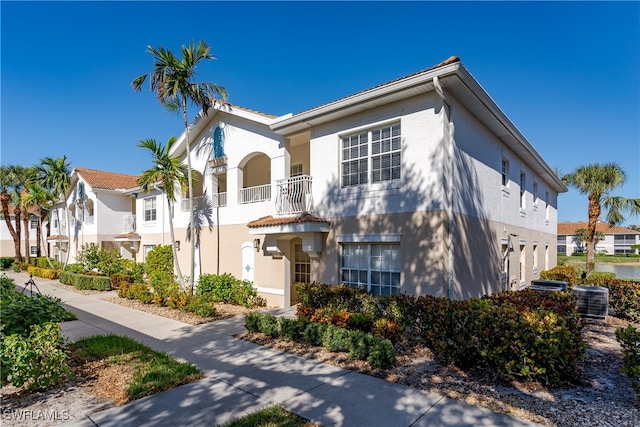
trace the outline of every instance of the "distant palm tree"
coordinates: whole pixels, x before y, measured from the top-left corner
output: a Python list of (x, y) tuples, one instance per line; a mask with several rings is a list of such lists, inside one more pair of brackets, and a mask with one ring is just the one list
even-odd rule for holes
[(153, 167), (142, 172), (137, 181), (138, 185), (146, 192), (150, 192), (155, 186), (161, 188), (166, 197), (169, 211), (169, 223), (171, 243), (174, 263), (174, 269), (180, 284), (184, 285), (183, 277), (178, 262), (175, 240), (173, 221), (174, 204), (176, 200), (176, 196), (178, 192), (183, 193), (187, 185), (189, 171), (187, 167), (181, 163), (178, 157), (173, 157), (169, 154), (177, 140), (173, 135), (167, 142), (166, 146), (162, 146), (153, 139), (146, 139), (139, 142), (138, 147), (147, 149), (151, 151)]
[[(189, 103), (196, 104), (205, 115), (216, 97), (226, 101), (227, 93), (223, 87), (213, 83), (201, 82), (194, 82), (196, 67), (201, 61), (215, 59), (210, 52), (210, 47), (203, 41), (182, 46), (182, 59), (178, 59), (171, 51), (162, 47), (155, 48), (149, 45), (147, 51), (154, 57), (154, 68), (152, 72), (140, 75), (132, 81), (132, 86), (135, 91), (140, 91), (145, 81), (149, 76), (151, 91), (155, 93), (160, 104), (172, 110), (179, 108), (182, 112), (185, 138), (185, 148), (188, 172), (189, 218), (189, 226), (194, 227), (193, 181), (190, 154), (190, 146), (187, 107)], [(194, 286), (195, 250), (195, 240), (190, 238), (191, 269), (189, 279), (189, 284), (192, 291)], [(187, 234), (193, 235), (191, 228)]]
[[(587, 241), (587, 229), (585, 228), (579, 228), (575, 230), (575, 234), (577, 242), (579, 247), (583, 247), (581, 245)], [(595, 236), (598, 240), (606, 235), (601, 231), (596, 230), (595, 235)]]
[[(50, 191), (55, 204), (62, 204), (65, 220), (67, 236), (70, 235), (68, 212), (66, 201), (67, 191), (68, 193), (70, 185), (71, 167), (65, 156), (57, 158), (47, 157), (40, 159), (40, 164), (33, 167), (34, 173), (31, 179), (32, 182)], [(66, 265), (69, 255), (68, 249), (64, 263)]]
[(36, 256), (41, 257), (41, 250), (43, 246), (42, 231), (42, 224), (48, 215), (49, 211), (53, 204), (53, 198), (50, 192), (36, 184), (28, 184), (25, 192), (22, 198), (22, 203), (25, 210), (29, 210), (32, 207), (37, 207), (38, 211), (38, 222), (36, 232), (37, 251)]
[(628, 211), (632, 214), (640, 214), (640, 199), (629, 199), (622, 197), (611, 196), (610, 192), (624, 184), (626, 180), (626, 175), (619, 165), (612, 163), (605, 164), (592, 164), (580, 166), (562, 178), (565, 183), (576, 188), (582, 194), (588, 195), (588, 221), (586, 237), (586, 268), (587, 274), (595, 269), (594, 252), (594, 244), (596, 236), (596, 225), (604, 207), (607, 211), (606, 221), (612, 226), (618, 225), (624, 221), (623, 212)]
[[(22, 223), (21, 225), (23, 211), (21, 203), (21, 194), (27, 183), (27, 168), (17, 165), (8, 165), (0, 167), (0, 201), (2, 208), (4, 218), (14, 242), (14, 248), (15, 254), (14, 258), (15, 262), (22, 262), (23, 258), (21, 252)], [(9, 204), (13, 204), (13, 212), (10, 212)], [(11, 222), (11, 213), (13, 213), (14, 219), (14, 223)]]

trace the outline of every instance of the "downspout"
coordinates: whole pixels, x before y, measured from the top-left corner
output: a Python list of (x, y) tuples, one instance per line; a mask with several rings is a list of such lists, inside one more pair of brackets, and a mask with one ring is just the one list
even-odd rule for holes
[(439, 81), (438, 76), (434, 76), (433, 81), (435, 91), (439, 95), (443, 102), (443, 111), (444, 157), (443, 161), (445, 185), (445, 195), (444, 200), (446, 217), (445, 224), (445, 228), (447, 232), (447, 237), (445, 241), (448, 246), (448, 266), (447, 295), (450, 300), (454, 298), (455, 271), (454, 254), (454, 244), (455, 222), (453, 216), (453, 179), (454, 137), (454, 125), (451, 119), (451, 109), (450, 104)]

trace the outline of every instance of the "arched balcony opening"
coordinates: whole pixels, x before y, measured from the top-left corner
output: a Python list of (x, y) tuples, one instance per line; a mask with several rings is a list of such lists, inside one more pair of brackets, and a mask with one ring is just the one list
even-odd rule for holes
[(257, 153), (247, 158), (239, 168), (240, 178), (242, 185), (238, 195), (238, 204), (244, 204), (253, 203), (271, 200), (271, 159), (266, 155), (262, 153)]

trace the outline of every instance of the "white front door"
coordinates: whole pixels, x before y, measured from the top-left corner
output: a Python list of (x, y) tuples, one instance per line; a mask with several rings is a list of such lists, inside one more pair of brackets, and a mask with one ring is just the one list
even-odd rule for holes
[(246, 242), (242, 244), (241, 252), (242, 272), (242, 280), (246, 280), (254, 283), (254, 272), (255, 254), (255, 250), (252, 242)]

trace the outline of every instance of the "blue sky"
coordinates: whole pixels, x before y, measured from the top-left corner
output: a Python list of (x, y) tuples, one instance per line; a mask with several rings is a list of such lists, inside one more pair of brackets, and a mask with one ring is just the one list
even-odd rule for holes
[[(212, 81), (225, 87), (233, 104), (275, 115), (295, 113), (437, 64), (455, 54), (552, 167), (567, 173), (579, 165), (597, 162), (618, 162), (627, 173), (627, 184), (615, 194), (640, 198), (640, 2), (306, 2), (0, 2), (1, 21), (1, 164), (35, 165), (42, 157), (67, 155), (72, 165), (135, 175), (151, 166), (148, 152), (135, 146), (140, 139), (154, 138), (162, 142), (182, 131), (181, 119), (163, 109), (148, 90), (136, 94), (129, 86), (133, 78), (152, 69), (152, 58), (146, 51), (147, 45), (162, 46), (177, 52), (182, 44), (204, 39), (217, 59), (198, 68), (200, 81)], [(586, 220), (586, 197), (573, 190), (559, 197), (559, 221)], [(640, 217), (629, 217), (627, 224), (640, 224)]]

